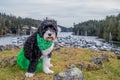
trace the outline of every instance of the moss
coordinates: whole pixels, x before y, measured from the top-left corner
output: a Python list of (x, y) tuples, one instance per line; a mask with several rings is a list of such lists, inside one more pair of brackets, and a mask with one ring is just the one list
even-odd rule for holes
[[(104, 62), (104, 68), (100, 69), (101, 70), (97, 70), (91, 71), (93, 70), (87, 71), (83, 69), (82, 71), (84, 76), (86, 80), (120, 80), (120, 72), (119, 70), (120, 66), (120, 62), (116, 57), (114, 54), (114, 53), (106, 51), (95, 51), (88, 49), (76, 48), (70, 47), (72, 48), (63, 48), (59, 51), (54, 51), (53, 53), (51, 62), (54, 66), (51, 69), (56, 73), (49, 75), (44, 74), (46, 73), (40, 72), (36, 73), (34, 77), (32, 78), (25, 78), (25, 75), (24, 75), (26, 71), (20, 69), (17, 65), (13, 67), (1, 68), (0, 69), (0, 80), (51, 80), (53, 79), (53, 75), (62, 71), (69, 69), (65, 66), (71, 64), (76, 64), (80, 62), (85, 62), (87, 64), (91, 62), (89, 61), (93, 58), (100, 56), (102, 54), (108, 54), (110, 59), (110, 61), (108, 62)], [(0, 60), (6, 58), (8, 58), (12, 56), (16, 56), (18, 54), (19, 50), (12, 50), (8, 51), (4, 51), (0, 52)], [(106, 74), (103, 72), (106, 70), (110, 71), (110, 73)]]

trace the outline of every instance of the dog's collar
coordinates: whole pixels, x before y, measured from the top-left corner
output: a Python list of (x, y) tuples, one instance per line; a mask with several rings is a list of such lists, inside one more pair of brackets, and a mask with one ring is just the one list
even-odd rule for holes
[(40, 34), (37, 34), (37, 43), (40, 50), (45, 50), (49, 48), (51, 46), (52, 46), (53, 41), (52, 43), (52, 41), (48, 41), (43, 38), (38, 35)]

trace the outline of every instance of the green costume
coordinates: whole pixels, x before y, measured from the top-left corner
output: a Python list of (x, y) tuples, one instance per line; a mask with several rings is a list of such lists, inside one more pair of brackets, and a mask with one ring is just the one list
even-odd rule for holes
[[(24, 55), (24, 48), (22, 48), (17, 57), (17, 63), (20, 67), (22, 69), (28, 70), (30, 62)], [(50, 41), (47, 41), (43, 38), (40, 37), (38, 33), (37, 35), (36, 39), (37, 37), (37, 42), (39, 49), (43, 51), (44, 50), (48, 49), (52, 44), (54, 42)], [(37, 67), (36, 65), (36, 70), (34, 71), (38, 72), (42, 70), (43, 64), (43, 59), (40, 59), (38, 62)]]

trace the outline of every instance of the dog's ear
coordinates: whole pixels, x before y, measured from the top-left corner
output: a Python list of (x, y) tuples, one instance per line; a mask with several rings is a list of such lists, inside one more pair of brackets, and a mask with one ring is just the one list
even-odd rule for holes
[(38, 31), (37, 31), (40, 36), (42, 36), (42, 30), (43, 28), (41, 24), (40, 24), (38, 28)]
[(43, 33), (44, 33), (47, 21), (45, 20), (41, 22), (38, 28), (38, 31), (37, 31), (41, 37), (42, 35), (43, 37)]

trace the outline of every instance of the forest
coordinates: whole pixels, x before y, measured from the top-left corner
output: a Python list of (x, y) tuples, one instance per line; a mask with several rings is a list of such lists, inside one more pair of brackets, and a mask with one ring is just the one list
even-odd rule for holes
[(74, 26), (73, 31), (75, 35), (79, 35), (90, 36), (99, 36), (97, 37), (102, 38), (106, 40), (107, 42), (109, 39), (111, 34), (112, 38), (112, 40), (115, 41), (120, 41), (120, 14), (116, 15), (118, 16), (110, 15), (112, 16), (108, 16), (103, 20), (91, 20), (83, 22), (76, 24), (74, 22)]
[[(2, 36), (12, 34), (21, 34), (21, 35), (25, 33), (30, 34), (31, 28), (32, 27), (36, 27), (37, 28), (40, 24), (41, 20), (31, 19), (33, 18), (27, 18), (17, 17), (12, 15), (8, 15), (4, 13), (0, 13), (0, 36)], [(62, 32), (72, 32), (72, 27), (68, 28), (64, 27), (65, 26), (58, 25), (58, 27), (60, 27)], [(23, 26), (24, 27), (28, 27), (27, 30), (27, 32), (24, 32)]]
[(27, 29), (31, 29), (31, 26), (39, 27), (37, 26), (40, 24), (40, 20), (30, 19), (32, 18), (26, 18), (18, 17), (11, 15), (7, 15), (4, 13), (0, 13), (0, 36), (6, 35), (9, 34), (17, 34), (18, 33), (18, 29), (19, 29), (21, 34), (22, 34), (22, 27), (24, 26), (28, 26), (29, 28)]

